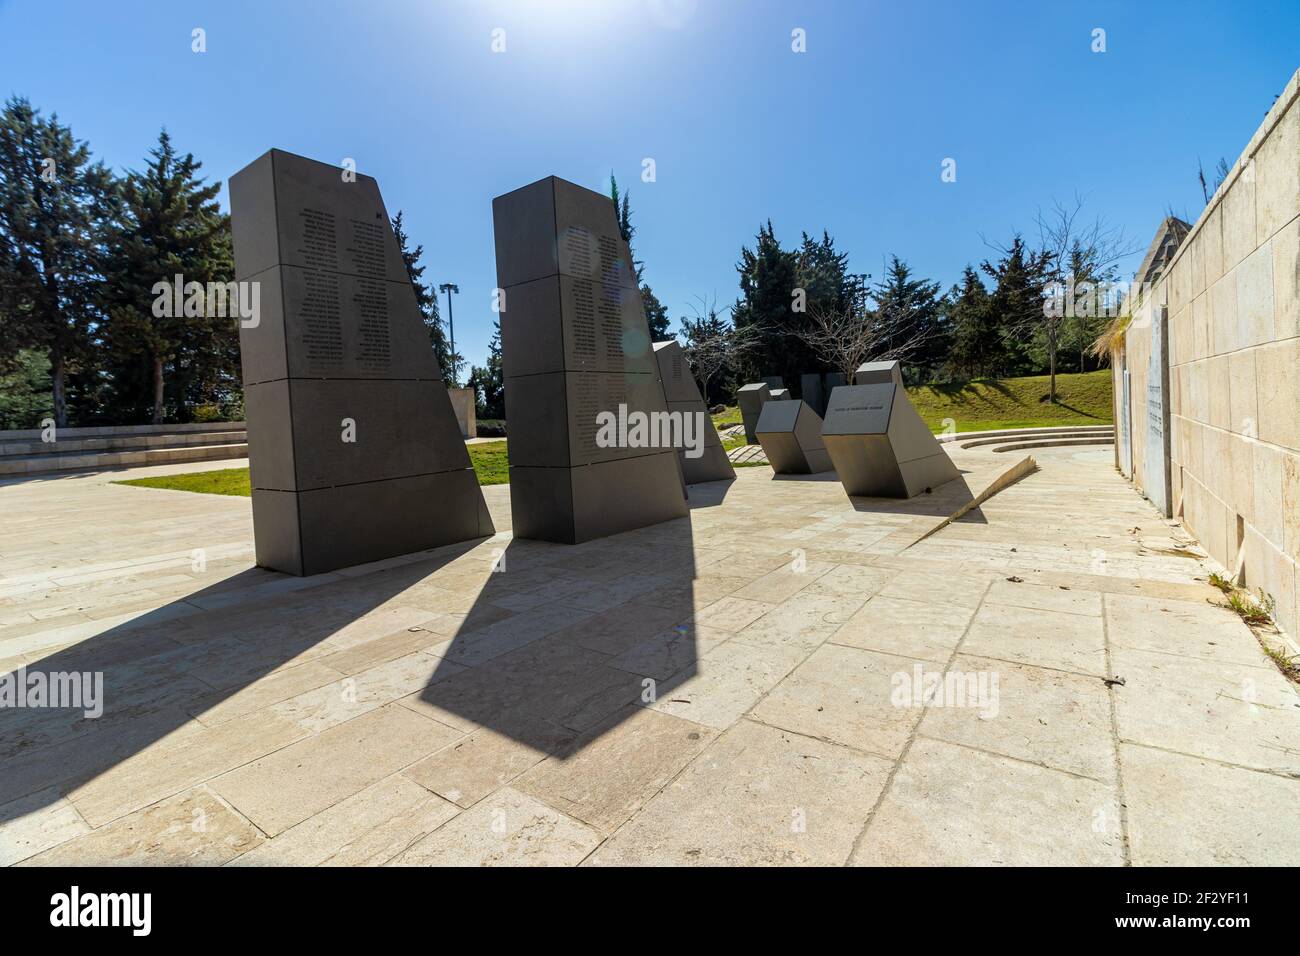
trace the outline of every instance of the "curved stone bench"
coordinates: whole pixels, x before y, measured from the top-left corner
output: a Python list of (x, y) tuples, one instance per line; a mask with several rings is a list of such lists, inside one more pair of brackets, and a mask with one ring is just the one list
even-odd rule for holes
[(1098, 431), (1093, 429), (1086, 431), (1067, 431), (1047, 433), (1038, 433), (1030, 432), (1018, 433), (1014, 432), (997, 436), (981, 438), (976, 440), (960, 442), (960, 447), (964, 449), (1005, 442), (1009, 438), (1023, 438), (1027, 440), (1056, 440), (1099, 439), (1113, 440), (1114, 436), (1113, 430)]
[(999, 453), (1037, 448), (1099, 445), (1114, 445), (1114, 437), (1086, 437), (1073, 439), (1063, 438), (1017, 442), (999, 446), (992, 449), (994, 453)]

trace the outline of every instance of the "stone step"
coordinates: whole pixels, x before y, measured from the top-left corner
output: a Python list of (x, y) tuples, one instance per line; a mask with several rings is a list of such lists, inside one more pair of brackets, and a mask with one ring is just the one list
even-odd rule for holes
[(77, 454), (0, 457), (0, 476), (8, 477), (69, 471), (103, 469), (225, 459), (246, 458), (248, 453), (246, 442), (240, 441), (231, 443), (185, 446), (170, 448), (151, 448), (114, 452), (89, 452)]
[[(66, 427), (57, 430), (59, 439), (104, 437), (124, 435), (206, 432), (245, 431), (246, 422), (216, 422), (177, 424)], [(43, 429), (0, 430), (0, 442), (20, 440), (42, 440)]]
[(39, 440), (0, 440), (0, 458), (46, 456), (61, 457), (80, 453), (125, 451), (224, 444), (246, 441), (246, 431), (242, 428), (216, 431), (190, 431), (178, 433), (122, 433), (97, 437), (67, 437), (65, 432), (58, 432), (58, 441), (46, 442)]
[(1093, 437), (1065, 438), (1056, 438), (1009, 443), (991, 449), (997, 453), (1017, 451), (1036, 448), (1099, 445), (1114, 445), (1114, 437)]
[(1005, 443), (1008, 438), (1023, 439), (1027, 441), (1049, 440), (1053, 441), (1096, 438), (1095, 439), (1113, 440), (1114, 434), (1112, 429), (1103, 430), (1089, 429), (1085, 430), (1044, 433), (1034, 432), (1008, 433), (995, 437), (986, 437), (968, 441), (960, 441), (960, 447), (964, 449), (992, 444)]

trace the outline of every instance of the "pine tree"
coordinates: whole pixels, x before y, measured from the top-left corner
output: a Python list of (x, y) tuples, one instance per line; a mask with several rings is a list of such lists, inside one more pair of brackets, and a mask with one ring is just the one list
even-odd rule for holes
[[(173, 284), (180, 275), (184, 284), (229, 283), (234, 273), (229, 219), (215, 202), (221, 183), (207, 184), (197, 175), (202, 165), (190, 154), (178, 155), (164, 129), (143, 171), (131, 171), (121, 185), (121, 214), (106, 282), (108, 321), (104, 342), (112, 365), (114, 404), (119, 411), (144, 403), (154, 424), (164, 422), (169, 403), (175, 418), (186, 421), (195, 402), (218, 401), (238, 390), (238, 328), (236, 304), (228, 301), (223, 315), (212, 301), (170, 301), (170, 307), (156, 308), (155, 283)], [(127, 366), (140, 363), (143, 373), (133, 376)], [(138, 386), (146, 381), (148, 392), (141, 403)]]
[(476, 366), (472, 368), (468, 386), (475, 389), (478, 416), (485, 419), (505, 419), (504, 388), (500, 328), (499, 321), (494, 321), (494, 331), (489, 343), (489, 354), (486, 367)]
[(948, 322), (952, 332), (952, 347), (950, 355), (950, 377), (960, 380), (969, 380), (988, 375), (1001, 353), (1001, 342), (998, 327), (990, 306), (989, 294), (975, 269), (968, 264), (964, 269), (961, 283), (954, 286), (949, 295)]
[(996, 263), (985, 260), (980, 268), (996, 282), (989, 302), (993, 317), (998, 322), (1001, 351), (993, 373), (1001, 376), (1030, 374), (1039, 367), (1031, 355), (1031, 348), (1043, 332), (1044, 294), (1048, 279), (1048, 270), (1052, 257), (1050, 253), (1030, 250), (1017, 233)]
[(0, 362), (0, 429), (29, 429), (39, 427), (40, 421), (51, 413), (50, 364), (46, 355), (40, 351), (24, 349)]
[(787, 337), (795, 289), (798, 285), (798, 261), (795, 253), (781, 248), (770, 221), (760, 226), (753, 249), (743, 247), (736, 268), (739, 275), (740, 295), (732, 309), (733, 323), (738, 330), (748, 330), (759, 339), (759, 344), (744, 360), (739, 369), (741, 377), (748, 382), (770, 374), (789, 374), (785, 368)]
[(786, 384), (798, 387), (800, 374), (823, 369), (825, 364), (808, 346), (805, 339), (812, 311), (840, 311), (848, 306), (856, 294), (848, 270), (848, 255), (835, 249), (834, 240), (824, 231), (820, 240), (803, 233), (799, 247), (793, 251), (782, 248), (769, 221), (759, 229), (754, 249), (743, 247), (737, 269), (740, 274), (741, 295), (732, 310), (736, 329), (756, 329), (762, 341), (752, 350), (742, 366), (742, 376), (751, 382), (761, 376), (780, 375)]
[[(661, 304), (649, 285), (643, 281), (644, 263), (636, 259), (633, 253), (633, 265), (652, 342), (664, 341), (672, 337), (670, 330), (670, 322), (667, 308)], [(611, 171), (610, 180), (610, 195), (615, 207), (621, 237), (629, 246), (630, 253), (636, 229), (631, 222), (630, 200), (628, 191), (620, 192), (615, 176)]]
[(913, 343), (905, 362), (916, 381), (928, 381), (933, 379), (947, 356), (950, 346), (946, 317), (942, 311), (939, 293), (939, 283), (913, 278), (911, 269), (895, 255), (891, 259), (885, 276), (873, 290), (879, 321), (883, 327), (891, 329), (896, 340), (885, 344), (893, 350), (907, 342)]
[(54, 422), (61, 427), (68, 423), (67, 387), (70, 374), (90, 361), (92, 338), (100, 311), (105, 245), (115, 213), (116, 182), (102, 162), (91, 163), (88, 144), (75, 140), (70, 129), (60, 124), (56, 114), (45, 120), (24, 97), (9, 99), (0, 115), (0, 317), (0, 354), (12, 354), (22, 347), (38, 350), (49, 357)]
[(463, 356), (452, 354), (448, 338), (441, 321), (436, 293), (433, 286), (422, 281), (426, 266), (420, 263), (423, 253), (423, 245), (409, 248), (409, 239), (403, 225), (403, 212), (399, 210), (391, 222), (394, 234), (414, 292), (420, 314), (427, 331), (444, 382), (449, 383), (455, 381), (455, 365), (463, 362)]

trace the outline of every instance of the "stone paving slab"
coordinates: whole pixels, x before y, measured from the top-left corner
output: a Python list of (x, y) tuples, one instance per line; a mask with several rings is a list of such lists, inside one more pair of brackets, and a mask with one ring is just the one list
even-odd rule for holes
[[(693, 486), (691, 517), (572, 548), (511, 538), (507, 487), (483, 489), (499, 533), (485, 539), (310, 578), (290, 578), (253, 568), (248, 500), (119, 486), (94, 473), (1, 484), (0, 575), (0, 666), (104, 673), (105, 716), (90, 720), (74, 709), (0, 709), (0, 863), (312, 865), (549, 864), (1293, 864), (1300, 811), (1300, 698), (1206, 581), (1211, 564), (1116, 475), (1108, 452), (1041, 449), (1039, 470), (923, 540), (962, 489), (908, 502), (846, 498), (836, 480), (774, 480), (764, 467), (740, 469), (736, 481)], [(950, 448), (972, 488), (1002, 464), (990, 452)], [(141, 469), (130, 476), (207, 469), (207, 465)], [(937, 677), (937, 696), (912, 691)]]
[(1116, 786), (1075, 776), (1025, 762), (940, 741), (921, 739), (907, 753), (851, 861), (857, 865), (1119, 865), (1124, 859)]

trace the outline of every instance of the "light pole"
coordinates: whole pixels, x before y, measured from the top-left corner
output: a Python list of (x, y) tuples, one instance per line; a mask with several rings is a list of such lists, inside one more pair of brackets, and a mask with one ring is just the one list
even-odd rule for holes
[(449, 323), (452, 376), (451, 388), (457, 387), (457, 365), (454, 332), (454, 319), (452, 303), (452, 293), (460, 294), (458, 285), (451, 283), (444, 283), (439, 286), (439, 291), (447, 293)]

